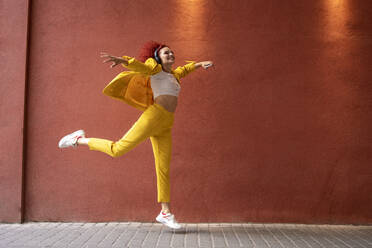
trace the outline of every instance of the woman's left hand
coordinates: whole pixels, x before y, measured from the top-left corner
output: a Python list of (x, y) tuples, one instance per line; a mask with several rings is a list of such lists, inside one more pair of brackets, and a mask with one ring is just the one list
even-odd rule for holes
[(210, 67), (214, 66), (213, 62), (211, 61), (202, 61), (204, 62), (200, 62), (202, 66), (204, 69), (208, 69)]

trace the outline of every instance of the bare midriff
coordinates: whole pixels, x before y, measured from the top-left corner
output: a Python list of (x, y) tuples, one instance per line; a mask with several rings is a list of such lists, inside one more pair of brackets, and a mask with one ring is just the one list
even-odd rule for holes
[(156, 97), (154, 101), (156, 103), (162, 106), (167, 110), (170, 112), (174, 113), (176, 109), (178, 100), (178, 98), (177, 96), (169, 95), (161, 95), (157, 97)]

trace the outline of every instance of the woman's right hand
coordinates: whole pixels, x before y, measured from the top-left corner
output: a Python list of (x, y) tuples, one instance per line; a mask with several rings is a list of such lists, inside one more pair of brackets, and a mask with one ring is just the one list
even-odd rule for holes
[(123, 59), (125, 58), (119, 57), (118, 57), (110, 55), (105, 52), (101, 52), (101, 56), (99, 57), (108, 58), (107, 60), (103, 61), (103, 63), (109, 62), (113, 62), (113, 63), (110, 67), (112, 68), (117, 65), (123, 63), (126, 65), (127, 65), (127, 60)]

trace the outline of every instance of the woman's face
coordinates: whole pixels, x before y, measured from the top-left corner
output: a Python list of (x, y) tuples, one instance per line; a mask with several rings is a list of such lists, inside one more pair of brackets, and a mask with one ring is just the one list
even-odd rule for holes
[(175, 61), (175, 57), (173, 51), (168, 47), (163, 47), (159, 52), (159, 56), (162, 62), (162, 64), (173, 64)]

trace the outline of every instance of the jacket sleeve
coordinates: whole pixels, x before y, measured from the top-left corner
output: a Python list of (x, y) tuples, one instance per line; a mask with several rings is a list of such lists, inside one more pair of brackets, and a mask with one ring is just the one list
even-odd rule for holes
[(183, 65), (185, 66), (180, 66), (175, 69), (174, 71), (177, 75), (178, 73), (179, 78), (185, 77), (187, 75), (191, 72), (195, 70), (195, 65), (196, 61), (187, 61), (185, 62), (190, 62), (190, 63)]
[(124, 65), (122, 66), (132, 71), (134, 71), (146, 74), (150, 74), (155, 70), (160, 68), (157, 67), (162, 66), (158, 64), (155, 59), (151, 58), (148, 59), (143, 63), (137, 60), (133, 57), (126, 56), (122, 56), (122, 58), (126, 59), (128, 61), (128, 65), (121, 64)]

